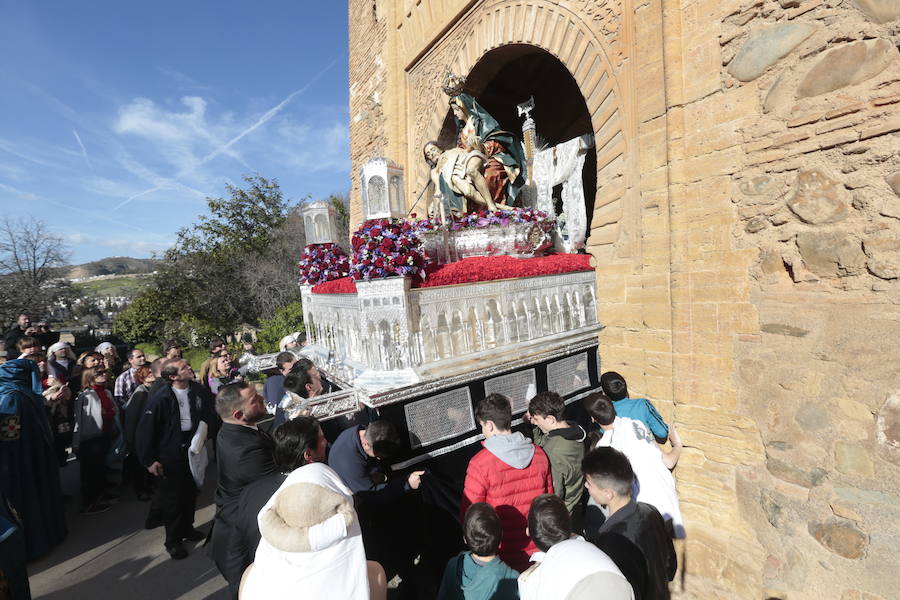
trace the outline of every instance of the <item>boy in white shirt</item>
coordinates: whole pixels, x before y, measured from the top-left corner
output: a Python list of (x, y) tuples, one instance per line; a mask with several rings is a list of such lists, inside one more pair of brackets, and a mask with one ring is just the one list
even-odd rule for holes
[(682, 448), (681, 439), (671, 426), (669, 433), (673, 446), (672, 453), (663, 453), (646, 425), (641, 421), (617, 416), (613, 402), (604, 394), (593, 394), (585, 399), (584, 406), (594, 422), (599, 425), (604, 434), (594, 447), (611, 447), (620, 451), (628, 458), (635, 475), (635, 488), (632, 494), (636, 501), (651, 504), (659, 511), (676, 538), (684, 538), (684, 528), (674, 481), (670, 469), (677, 461)]

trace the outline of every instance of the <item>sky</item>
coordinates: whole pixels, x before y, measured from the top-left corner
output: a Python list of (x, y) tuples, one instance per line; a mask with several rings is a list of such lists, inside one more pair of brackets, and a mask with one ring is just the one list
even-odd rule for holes
[(226, 195), (225, 184), (241, 185), (243, 175), (256, 173), (279, 181), (286, 198), (296, 201), (347, 192), (350, 186), (346, 2), (327, 0), (270, 0), (259, 2), (228, 0), (125, 2), (118, 0), (64, 1), (0, 0), (0, 213), (3, 217), (41, 220), (70, 247), (72, 265), (109, 256), (148, 257), (171, 246), (178, 228), (191, 226), (206, 209), (205, 197)]

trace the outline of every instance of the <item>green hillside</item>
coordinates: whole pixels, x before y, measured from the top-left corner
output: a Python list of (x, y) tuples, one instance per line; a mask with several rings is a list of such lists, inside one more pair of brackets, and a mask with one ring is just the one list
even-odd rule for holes
[(124, 275), (88, 281), (73, 283), (73, 286), (85, 295), (89, 297), (124, 296), (127, 297), (134, 297), (150, 282), (150, 278), (146, 275)]

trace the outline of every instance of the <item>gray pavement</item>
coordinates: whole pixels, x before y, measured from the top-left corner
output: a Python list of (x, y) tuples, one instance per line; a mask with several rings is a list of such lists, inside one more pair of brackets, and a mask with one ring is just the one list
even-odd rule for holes
[[(32, 597), (50, 600), (72, 600), (105, 598), (135, 600), (224, 600), (228, 598), (226, 583), (200, 543), (188, 543), (189, 558), (177, 561), (171, 560), (163, 547), (164, 529), (145, 530), (143, 526), (149, 503), (137, 501), (130, 485), (118, 491), (122, 497), (109, 511), (96, 515), (81, 515), (78, 511), (78, 462), (70, 462), (61, 472), (63, 491), (73, 498), (66, 504), (69, 533), (67, 539), (44, 557), (28, 565)], [(212, 498), (215, 482), (215, 464), (212, 464), (198, 501), (195, 527), (207, 532), (214, 513)]]

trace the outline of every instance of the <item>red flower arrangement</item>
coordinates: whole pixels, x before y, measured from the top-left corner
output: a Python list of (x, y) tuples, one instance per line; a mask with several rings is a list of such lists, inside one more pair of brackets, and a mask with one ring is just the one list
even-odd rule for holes
[[(543, 257), (522, 259), (505, 256), (471, 257), (458, 262), (444, 265), (427, 265), (427, 278), (423, 281), (413, 280), (413, 288), (422, 288), (515, 278), (540, 276), (593, 270), (590, 264), (591, 256), (587, 254), (556, 254)], [(313, 293), (334, 294), (356, 293), (357, 289), (354, 281), (350, 276), (318, 285), (313, 288)]]
[(350, 259), (339, 245), (332, 243), (324, 243), (320, 244), (310, 244), (305, 247), (298, 265), (301, 284), (309, 284), (314, 285), (348, 276), (350, 269)]
[(442, 265), (436, 268), (429, 266), (427, 279), (413, 287), (422, 288), (506, 279), (559, 274), (573, 272), (594, 270), (590, 265), (591, 256), (587, 254), (555, 254), (550, 256), (519, 259), (509, 256), (470, 257), (458, 262)]
[(351, 240), (353, 256), (350, 268), (350, 276), (355, 280), (367, 280), (386, 277), (415, 275), (424, 278), (426, 260), (414, 224), (398, 219), (374, 219), (365, 222), (353, 235)]

